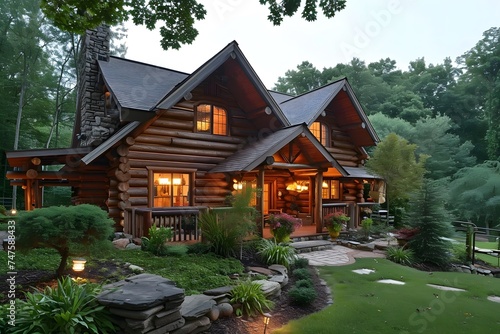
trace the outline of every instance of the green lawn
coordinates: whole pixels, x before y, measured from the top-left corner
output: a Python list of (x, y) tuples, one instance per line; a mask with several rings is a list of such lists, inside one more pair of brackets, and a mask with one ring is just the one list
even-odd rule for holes
[[(482, 254), (476, 253), (475, 258), (479, 259), (486, 262), (490, 264), (490, 265), (497, 266), (499, 262), (497, 258), (486, 254)], [(497, 242), (476, 242), (476, 247), (486, 249), (498, 249), (499, 246)]]
[[(317, 313), (292, 322), (272, 333), (322, 334), (341, 333), (456, 333), (500, 333), (500, 304), (487, 300), (490, 295), (500, 296), (500, 279), (496, 278), (449, 272), (444, 273), (440, 272), (433, 273), (423, 272), (396, 264), (384, 259), (357, 259), (355, 264), (347, 266), (320, 268), (321, 277), (327, 282), (332, 291), (334, 304)], [(443, 291), (427, 286), (426, 284), (444, 285), (464, 289), (466, 292)], [(406, 285), (394, 285), (378, 283), (379, 279), (390, 279), (405, 281)], [(352, 270), (361, 268), (374, 269), (375, 273), (364, 275), (353, 273)]]

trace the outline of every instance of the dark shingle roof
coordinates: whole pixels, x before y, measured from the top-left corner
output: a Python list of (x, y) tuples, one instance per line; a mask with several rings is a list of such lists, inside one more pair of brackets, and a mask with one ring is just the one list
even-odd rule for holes
[(345, 79), (340, 80), (317, 89), (293, 98), (287, 100), (281, 103), (280, 106), (286, 116), (289, 120), (291, 124), (298, 124), (305, 123), (309, 126), (327, 106), (345, 84)]
[(115, 57), (110, 57), (109, 61), (99, 61), (100, 68), (107, 85), (115, 96), (122, 108), (126, 108), (149, 111), (162, 98), (176, 86), (180, 82), (186, 78), (188, 74), (164, 68), (124, 59)]
[(295, 96), (284, 93), (269, 90), (270, 95), (272, 96), (275, 101), (279, 104), (290, 99), (295, 98), (293, 97)]
[(273, 133), (261, 140), (253, 142), (231, 156), (211, 170), (210, 172), (229, 172), (250, 171), (263, 162), (267, 156), (271, 156), (303, 131), (302, 125), (295, 125), (297, 126), (288, 127)]

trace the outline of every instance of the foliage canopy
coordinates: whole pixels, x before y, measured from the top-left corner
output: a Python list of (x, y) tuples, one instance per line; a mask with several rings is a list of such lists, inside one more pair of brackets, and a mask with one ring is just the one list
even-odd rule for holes
[(107, 240), (113, 234), (113, 230), (114, 221), (108, 218), (107, 213), (98, 207), (87, 204), (66, 207), (64, 206), (43, 208), (21, 213), (19, 217), (17, 240), (16, 245), (22, 249), (30, 249), (38, 247), (42, 247), (53, 248), (58, 251), (61, 256), (61, 261), (57, 272), (58, 276), (62, 276), (65, 268), (68, 257), (82, 246), (90, 246), (104, 240)]

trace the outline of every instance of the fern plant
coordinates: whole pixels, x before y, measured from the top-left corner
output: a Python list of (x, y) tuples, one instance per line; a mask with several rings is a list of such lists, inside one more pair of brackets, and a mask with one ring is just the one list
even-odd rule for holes
[(26, 333), (53, 333), (70, 334), (88, 333), (101, 334), (114, 333), (115, 329), (108, 312), (104, 307), (98, 303), (96, 297), (100, 290), (100, 286), (92, 284), (84, 284), (80, 285), (75, 282), (69, 277), (62, 277), (58, 282), (57, 288), (46, 287), (42, 292), (29, 293), (25, 293), (26, 301), (18, 300), (18, 311), (16, 321), (16, 326), (9, 329), (7, 333), (17, 334)]
[(242, 282), (233, 288), (230, 293), (230, 301), (232, 305), (237, 304), (241, 307), (236, 309), (236, 315), (240, 316), (245, 315), (252, 316), (258, 313), (262, 314), (267, 310), (269, 310), (273, 307), (274, 303), (266, 298), (264, 294), (261, 289), (261, 285), (257, 283), (248, 280)]

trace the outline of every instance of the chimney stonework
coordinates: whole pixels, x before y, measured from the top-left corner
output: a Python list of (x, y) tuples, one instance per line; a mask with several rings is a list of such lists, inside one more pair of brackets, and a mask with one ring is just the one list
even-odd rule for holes
[(99, 78), (98, 60), (109, 61), (109, 49), (111, 32), (109, 26), (101, 25), (96, 28), (86, 32), (81, 49), (79, 65), (79, 88), (78, 95), (79, 99), (78, 108), (80, 123), (78, 128), (80, 132), (77, 135), (78, 146), (82, 147), (91, 146), (95, 147), (102, 143), (113, 134), (119, 125), (119, 119), (107, 114), (105, 108), (105, 100), (103, 86), (102, 82)]

